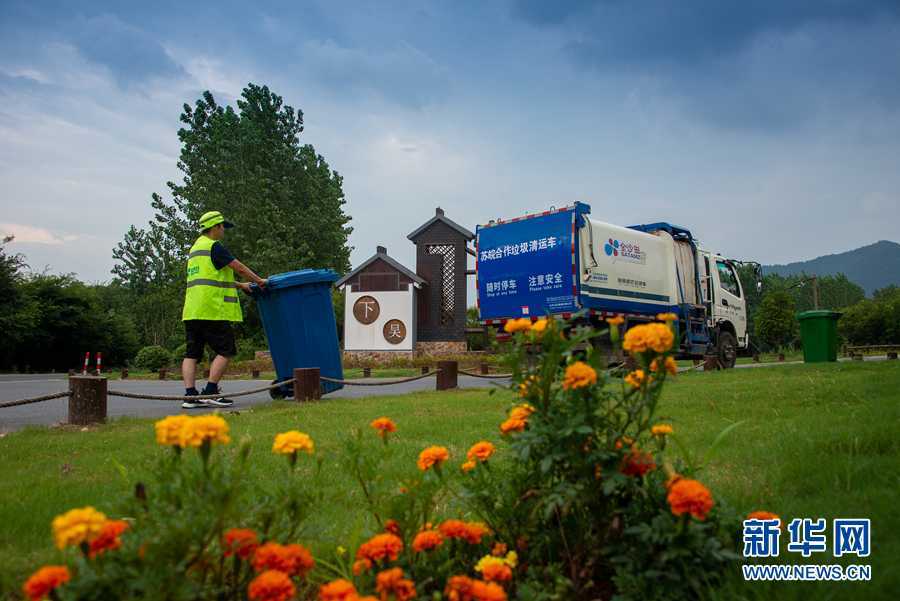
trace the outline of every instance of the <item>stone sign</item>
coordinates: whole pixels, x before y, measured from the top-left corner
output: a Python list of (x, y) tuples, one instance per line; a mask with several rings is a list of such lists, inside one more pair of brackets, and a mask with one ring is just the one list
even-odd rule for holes
[(401, 320), (395, 319), (391, 319), (384, 324), (383, 333), (385, 340), (392, 344), (398, 344), (405, 340), (407, 333), (405, 324)]
[(356, 320), (361, 323), (367, 325), (373, 323), (378, 319), (380, 312), (380, 308), (377, 300), (371, 296), (362, 296), (353, 304), (353, 314)]

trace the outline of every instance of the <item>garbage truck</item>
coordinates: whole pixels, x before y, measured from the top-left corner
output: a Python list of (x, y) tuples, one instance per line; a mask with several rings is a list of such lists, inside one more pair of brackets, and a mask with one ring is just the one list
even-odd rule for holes
[[(477, 307), (482, 325), (501, 328), (506, 321), (521, 317), (536, 319), (550, 314), (606, 330), (605, 318), (624, 316), (624, 328), (654, 320), (659, 313), (676, 313), (677, 357), (698, 358), (715, 355), (723, 367), (733, 367), (738, 353), (749, 348), (745, 294), (736, 268), (745, 263), (700, 248), (690, 229), (663, 221), (622, 227), (590, 218), (591, 206), (578, 202), (570, 206), (506, 220), (495, 220), (476, 228), (476, 269)], [(595, 345), (611, 350), (608, 337), (599, 337)], [(761, 277), (758, 263), (746, 262), (754, 267), (758, 287)]]

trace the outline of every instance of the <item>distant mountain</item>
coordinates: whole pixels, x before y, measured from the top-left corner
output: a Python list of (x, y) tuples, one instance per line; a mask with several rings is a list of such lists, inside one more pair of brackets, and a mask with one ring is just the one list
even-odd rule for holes
[(763, 266), (763, 274), (773, 273), (786, 276), (804, 273), (811, 275), (830, 275), (843, 272), (849, 280), (863, 287), (868, 297), (877, 289), (893, 284), (900, 285), (900, 243), (883, 240), (876, 243), (841, 253), (822, 256), (811, 260), (791, 263), (783, 265), (773, 265)]

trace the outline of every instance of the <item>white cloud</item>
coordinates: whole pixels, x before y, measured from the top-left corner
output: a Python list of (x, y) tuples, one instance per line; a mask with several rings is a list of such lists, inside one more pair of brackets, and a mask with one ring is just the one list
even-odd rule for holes
[(48, 245), (60, 245), (79, 240), (81, 236), (70, 234), (53, 232), (47, 229), (22, 224), (8, 223), (0, 223), (0, 237), (14, 236), (14, 243), (28, 243)]

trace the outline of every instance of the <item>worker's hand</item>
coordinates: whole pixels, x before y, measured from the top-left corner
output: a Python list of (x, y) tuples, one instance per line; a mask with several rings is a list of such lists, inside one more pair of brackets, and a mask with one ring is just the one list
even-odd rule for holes
[(255, 283), (261, 288), (265, 288), (266, 287), (268, 283), (268, 279), (261, 279)]
[(237, 287), (247, 294), (251, 294), (251, 288), (249, 283), (243, 282), (236, 282)]

